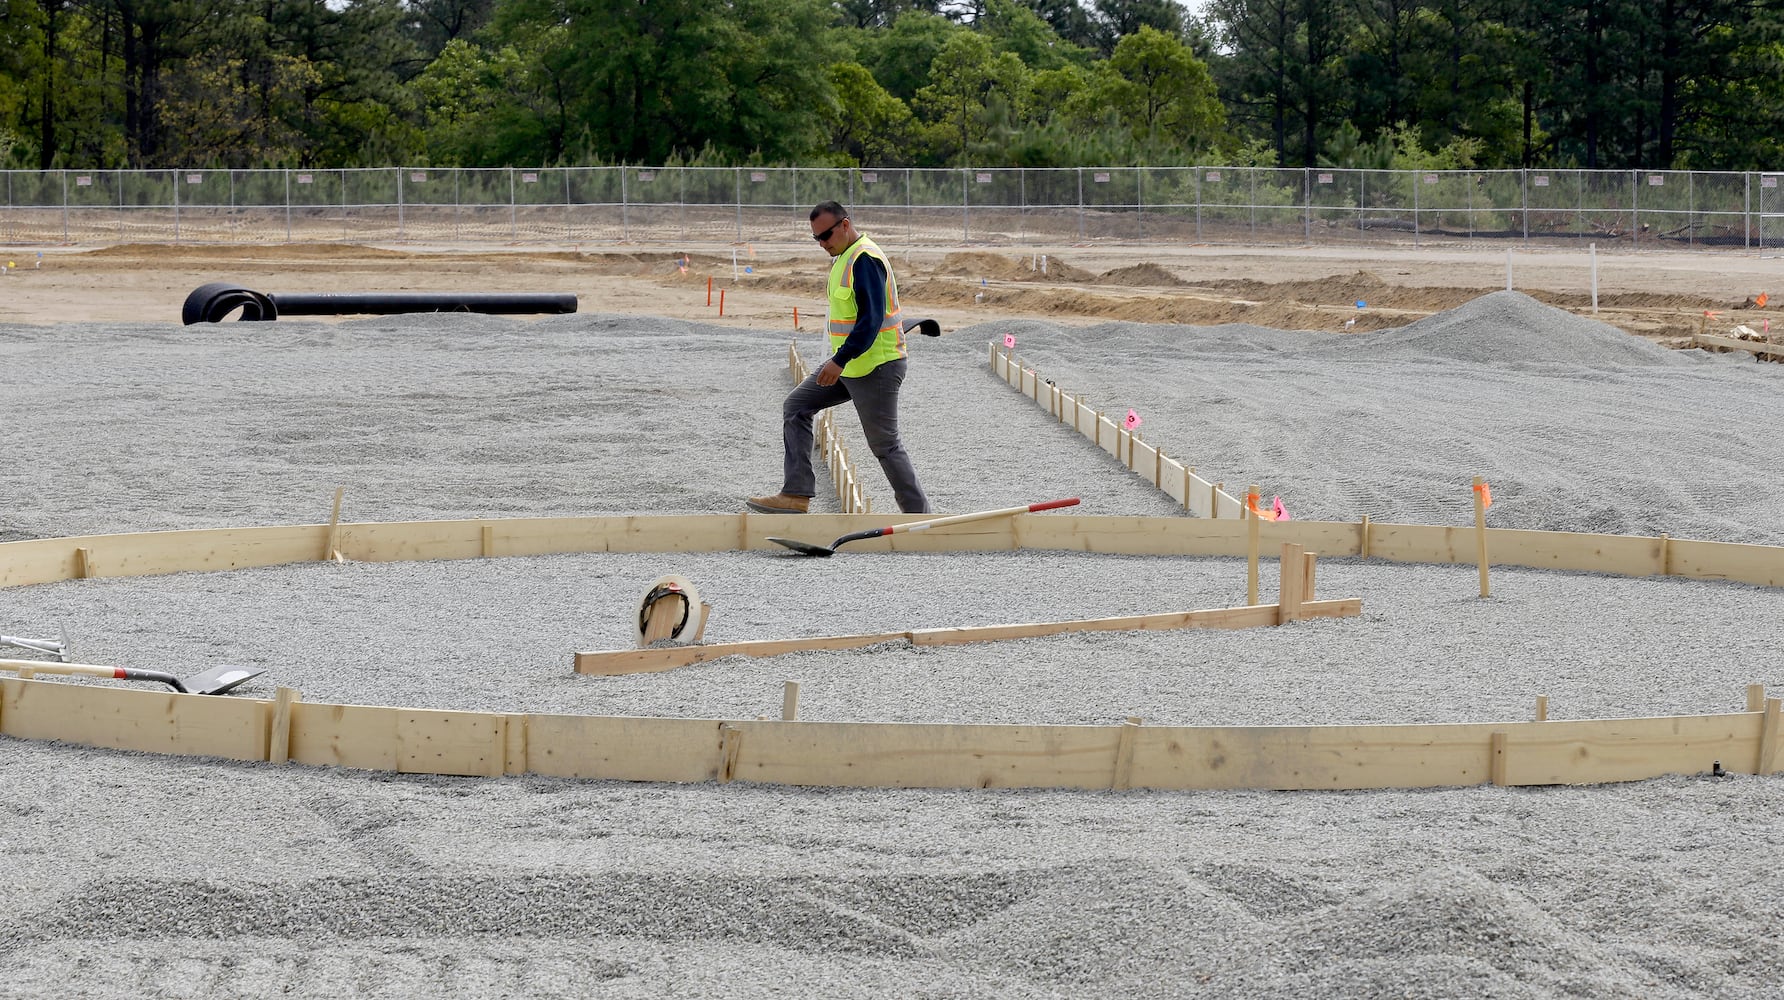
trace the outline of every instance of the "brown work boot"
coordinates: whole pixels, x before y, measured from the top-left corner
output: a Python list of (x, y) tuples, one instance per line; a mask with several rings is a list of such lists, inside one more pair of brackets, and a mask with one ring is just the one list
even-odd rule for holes
[(758, 497), (746, 499), (746, 505), (756, 512), (774, 514), (802, 514), (807, 512), (811, 498), (781, 493), (770, 496)]

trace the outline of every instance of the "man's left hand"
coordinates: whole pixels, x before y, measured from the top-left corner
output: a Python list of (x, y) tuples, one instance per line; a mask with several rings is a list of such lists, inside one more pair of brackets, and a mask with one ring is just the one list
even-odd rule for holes
[(818, 385), (826, 387), (834, 385), (843, 373), (843, 367), (839, 365), (833, 360), (827, 360), (818, 373), (816, 381)]

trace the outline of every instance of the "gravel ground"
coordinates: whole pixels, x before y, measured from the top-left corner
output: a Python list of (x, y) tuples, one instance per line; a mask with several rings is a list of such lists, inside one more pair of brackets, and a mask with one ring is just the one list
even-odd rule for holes
[[(1781, 784), (1776, 778), (1683, 776), (1619, 786), (1338, 793), (1117, 793), (894, 791), (437, 778), (166, 758), (0, 740), (0, 997), (474, 996), (1771, 997), (1784, 980)], [(31, 636), (67, 628), (82, 660), (183, 670), (224, 659), (269, 668), (244, 694), (298, 686), (308, 700), (457, 708), (748, 718), (777, 713), (784, 679), (802, 681), (801, 717), (822, 720), (1211, 724), (1434, 722), (1527, 718), (1541, 693), (1558, 719), (1738, 710), (1749, 682), (1781, 689), (1777, 592), (1731, 585), (1496, 569), (1492, 601), (1477, 599), (1475, 569), (1321, 560), (1320, 594), (1364, 598), (1364, 617), (1252, 632), (1098, 634), (957, 647), (816, 652), (609, 679), (571, 675), (572, 650), (626, 646), (638, 595), (662, 572), (687, 574), (713, 606), (712, 641), (1154, 612), (1242, 603), (1243, 562), (1054, 553), (849, 555), (820, 561), (763, 553), (565, 556), (421, 564), (317, 564), (218, 574), (89, 581), (0, 591), (0, 632)], [(646, 318), (583, 315), (528, 322), (457, 316), (278, 324), (0, 327), (0, 386), (8, 405), (0, 538), (325, 520), (337, 484), (348, 520), (723, 511), (776, 486), (785, 336)], [(907, 440), (937, 509), (953, 513), (1078, 494), (1088, 514), (1171, 514), (1175, 505), (986, 372), (985, 341), (1015, 332), (1021, 358), (1109, 412), (1139, 411), (1147, 438), (1229, 484), (1259, 482), (1299, 517), (1470, 524), (1469, 477), (1493, 482), (1495, 525), (1779, 542), (1784, 501), (1765, 415), (1784, 411), (1784, 368), (1689, 352), (1665, 354), (1615, 331), (1501, 292), (1402, 330), (1346, 337), (1239, 327), (984, 325), (918, 344), (904, 410)], [(866, 488), (888, 510), (889, 490), (869, 467)]]

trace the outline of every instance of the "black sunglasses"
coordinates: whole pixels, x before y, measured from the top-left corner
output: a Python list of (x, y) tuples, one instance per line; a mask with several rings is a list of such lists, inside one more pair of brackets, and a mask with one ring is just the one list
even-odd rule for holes
[(832, 226), (821, 232), (813, 234), (813, 239), (821, 243), (825, 242), (830, 238), (834, 232), (842, 223), (848, 221), (846, 216), (832, 224)]

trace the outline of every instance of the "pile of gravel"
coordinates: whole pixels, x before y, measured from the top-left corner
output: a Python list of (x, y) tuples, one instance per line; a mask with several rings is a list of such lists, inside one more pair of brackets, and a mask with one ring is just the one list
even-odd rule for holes
[(1555, 309), (1516, 292), (1498, 292), (1400, 329), (1361, 334), (1279, 331), (1239, 325), (1204, 328), (1108, 324), (1069, 328), (1045, 323), (982, 324), (957, 335), (980, 344), (1016, 332), (1020, 360), (1107, 413), (1139, 412), (1145, 438), (1233, 491), (1257, 483), (1266, 497), (1280, 495), (1291, 515), (1305, 519), (1472, 525), (1472, 476), (1485, 477), (1495, 500), (1488, 523), (1496, 527), (1677, 537), (1769, 544), (1784, 543), (1784, 501), (1764, 457), (1774, 450), (1766, 414), (1784, 412), (1784, 383), (1776, 367), (1696, 351), (1670, 352), (1602, 324)]
[[(0, 740), (0, 996), (533, 996), (1713, 997), (1767, 994), (1784, 970), (1784, 878), (1738, 846), (1777, 843), (1784, 792), (1776, 778), (1683, 776), (1623, 786), (1328, 793), (1097, 793), (818, 789), (435, 778), (168, 758)], [(1363, 618), (1232, 633), (1103, 633), (956, 647), (815, 652), (608, 679), (571, 674), (572, 651), (629, 645), (636, 600), (659, 574), (687, 574), (713, 606), (712, 641), (1142, 613), (1243, 603), (1243, 562), (1037, 552), (880, 555), (845, 550), (827, 561), (770, 553), (576, 555), (437, 563), (310, 565), (0, 590), (0, 631), (30, 636), (66, 626), (82, 659), (182, 670), (227, 660), (269, 669), (244, 695), (298, 686), (308, 700), (451, 708), (735, 718), (778, 715), (782, 682), (800, 680), (802, 719), (825, 720), (1286, 725), (1527, 719), (1539, 694), (1558, 719), (1734, 711), (1753, 681), (1779, 689), (1775, 590), (1697, 582), (1496, 569), (1493, 600), (1478, 600), (1474, 569), (1322, 559), (1320, 594), (1364, 598)], [(348, 520), (736, 511), (739, 496), (775, 489), (787, 335), (645, 318), (578, 315), (526, 322), (460, 315), (205, 327), (0, 327), (0, 385), (9, 405), (0, 538), (325, 520), (335, 485), (346, 485)], [(938, 509), (954, 513), (1080, 494), (1086, 513), (1173, 514), (1175, 505), (987, 372), (987, 340), (1016, 332), (1022, 358), (1107, 411), (1140, 410), (1147, 438), (1231, 485), (1256, 480), (1300, 517), (1470, 523), (1469, 476), (1493, 481), (1495, 525), (1776, 541), (1784, 500), (1761, 425), (1737, 416), (1779, 412), (1779, 368), (1653, 351), (1518, 296), (1499, 294), (1401, 331), (1347, 337), (1259, 329), (987, 324), (917, 345), (903, 413), (907, 441)], [(886, 510), (889, 492), (859, 445), (869, 490)]]

